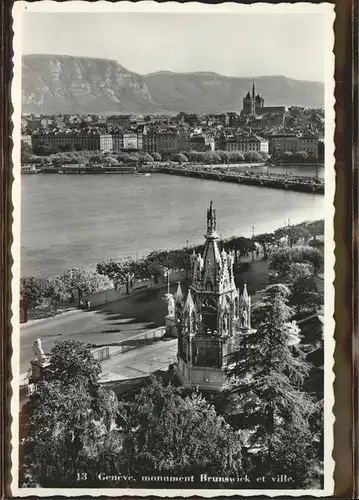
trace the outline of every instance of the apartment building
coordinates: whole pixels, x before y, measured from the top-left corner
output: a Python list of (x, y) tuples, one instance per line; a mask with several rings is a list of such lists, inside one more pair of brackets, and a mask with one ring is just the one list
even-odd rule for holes
[(70, 149), (74, 150), (78, 149), (85, 150), (100, 151), (100, 135), (97, 130), (80, 131), (68, 130), (66, 131), (50, 132), (39, 134), (32, 134), (31, 141), (32, 148), (36, 147), (38, 144), (45, 143), (53, 147), (60, 147), (63, 145), (67, 145)]
[(138, 146), (138, 137), (136, 132), (132, 131), (127, 131), (123, 133), (123, 149), (139, 149)]
[(280, 156), (286, 152), (290, 152), (295, 153), (298, 149), (298, 136), (294, 133), (280, 133), (278, 134), (274, 134), (270, 136), (269, 141), (269, 152), (274, 156)]
[(270, 137), (270, 152), (273, 157), (280, 156), (287, 152), (295, 153), (300, 152), (305, 152), (314, 159), (318, 159), (318, 147), (319, 141), (316, 135), (309, 132), (302, 133), (304, 134), (289, 133), (275, 134)]

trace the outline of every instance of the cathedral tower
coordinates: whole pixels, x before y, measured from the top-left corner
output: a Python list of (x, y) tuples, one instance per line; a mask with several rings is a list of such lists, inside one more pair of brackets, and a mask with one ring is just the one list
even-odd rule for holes
[(203, 255), (193, 253), (190, 260), (191, 264), (191, 274), (192, 284), (185, 301), (180, 286), (175, 295), (175, 319), (178, 335), (178, 377), (185, 386), (198, 386), (203, 389), (216, 390), (221, 389), (225, 380), (224, 372), (228, 356), (234, 349), (239, 335), (247, 333), (250, 326), (250, 298), (245, 287), (243, 295), (239, 297), (239, 292), (236, 288), (233, 269), (234, 259), (234, 252), (219, 251), (219, 236), (216, 231), (216, 211), (211, 200), (207, 215), (207, 226)]
[(248, 116), (254, 116), (256, 115), (259, 108), (263, 108), (264, 106), (264, 100), (258, 93), (256, 96), (255, 81), (253, 78), (252, 87), (252, 93), (248, 92), (244, 98), (243, 99), (243, 105), (242, 114)]

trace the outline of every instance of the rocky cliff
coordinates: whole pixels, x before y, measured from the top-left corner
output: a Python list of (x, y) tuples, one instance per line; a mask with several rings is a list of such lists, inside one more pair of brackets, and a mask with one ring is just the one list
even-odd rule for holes
[[(233, 111), (239, 112), (242, 108), (242, 98), (251, 88), (252, 82), (251, 78), (231, 78), (208, 72), (180, 74), (163, 71), (146, 75), (140, 75), (128, 70), (113, 60), (51, 55), (25, 55), (22, 62), (22, 101), (24, 113), (96, 113), (100, 114), (121, 113), (146, 114), (153, 113), (176, 113), (180, 111), (202, 113)], [(292, 105), (322, 107), (324, 98), (324, 84), (317, 82), (298, 81), (282, 76), (263, 76), (256, 79), (256, 90), (265, 98), (265, 105)]]

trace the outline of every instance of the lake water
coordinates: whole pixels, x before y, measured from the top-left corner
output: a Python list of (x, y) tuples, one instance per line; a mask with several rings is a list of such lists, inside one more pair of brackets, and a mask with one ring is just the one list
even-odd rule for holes
[(130, 256), (144, 256), (154, 249), (184, 247), (187, 241), (191, 244), (203, 243), (206, 226), (206, 210), (212, 198), (217, 210), (217, 230), (223, 238), (236, 235), (251, 236), (253, 225), (255, 233), (270, 231), (284, 225), (289, 220), (294, 224), (302, 221), (324, 218), (324, 196), (280, 190), (160, 174), (150, 176), (122, 175), (73, 175), (39, 174), (21, 176), (21, 275), (39, 274), (54, 275), (63, 273), (66, 269), (77, 266), (93, 266), (103, 259)]

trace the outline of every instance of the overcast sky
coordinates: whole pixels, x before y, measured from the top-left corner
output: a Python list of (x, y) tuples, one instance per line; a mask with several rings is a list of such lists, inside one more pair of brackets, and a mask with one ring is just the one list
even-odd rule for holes
[(211, 71), (228, 76), (252, 77), (266, 75), (282, 75), (303, 80), (324, 81), (324, 23), (322, 14), (222, 14), (113, 13), (34, 13), (26, 12), (23, 19), (23, 54), (47, 54), (83, 56), (114, 59), (129, 70), (142, 74), (163, 70), (178, 72)]

